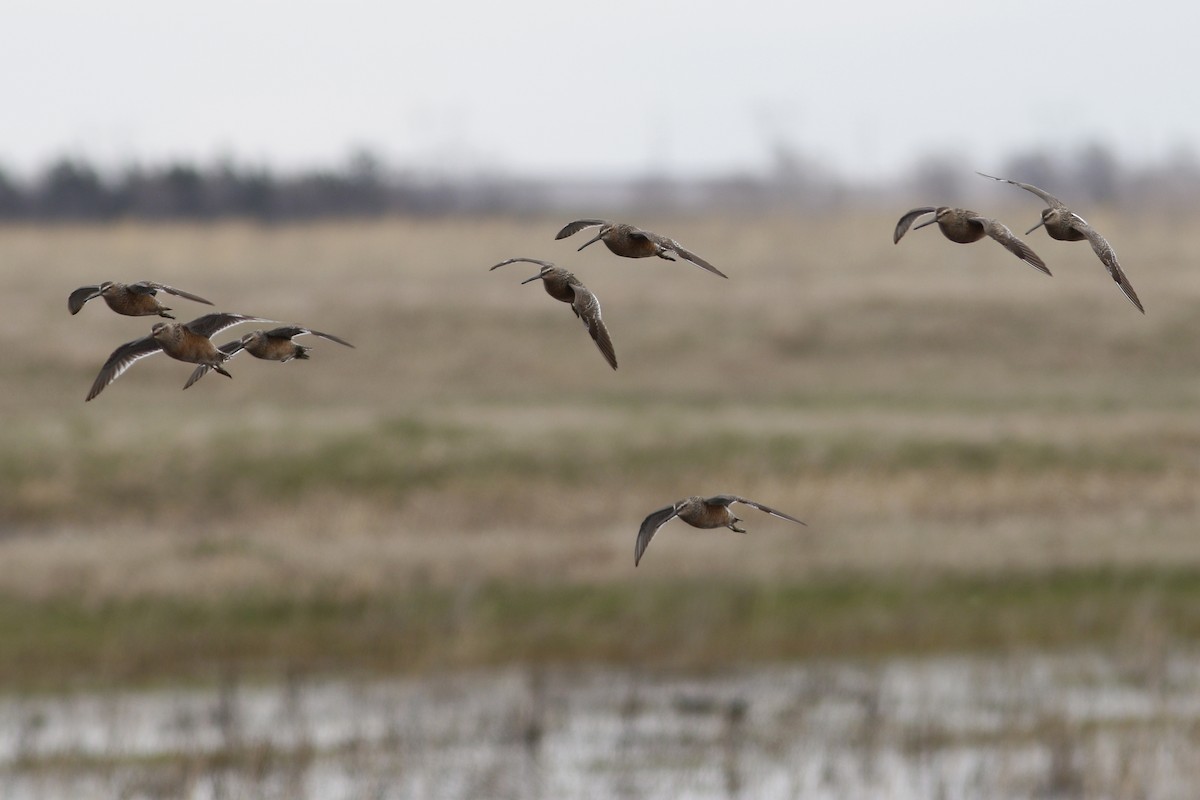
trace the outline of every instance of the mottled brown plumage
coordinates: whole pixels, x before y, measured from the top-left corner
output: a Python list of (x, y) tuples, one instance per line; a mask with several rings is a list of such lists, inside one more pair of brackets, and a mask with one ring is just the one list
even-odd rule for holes
[(1106, 239), (1079, 215), (1072, 211), (1059, 199), (1035, 186), (1008, 179), (1001, 178), (977, 172), (981, 176), (1020, 187), (1041, 198), (1049, 206), (1041, 212), (1041, 221), (1027, 231), (1026, 236), (1043, 225), (1051, 237), (1060, 241), (1074, 241), (1087, 240), (1116, 283), (1130, 301), (1144, 314), (1144, 307), (1120, 266), (1115, 251)]
[(204, 304), (213, 305), (211, 301), (164, 284), (147, 281), (128, 284), (106, 281), (98, 285), (80, 287), (72, 292), (68, 299), (68, 308), (72, 315), (77, 314), (88, 301), (97, 297), (102, 297), (111, 309), (120, 314), (132, 316), (156, 315), (169, 319), (175, 319), (168, 311), (173, 310), (161, 304), (155, 296), (159, 290)]
[(205, 365), (228, 377), (233, 377), (220, 366), (230, 357), (212, 344), (211, 337), (219, 332), (242, 322), (274, 322), (268, 319), (229, 313), (217, 313), (203, 316), (186, 323), (155, 323), (150, 335), (123, 344), (112, 353), (100, 370), (86, 398), (89, 402), (137, 361), (159, 352), (164, 352), (171, 357), (186, 362)]
[[(243, 350), (256, 358), (281, 362), (287, 362), (294, 359), (303, 360), (309, 359), (308, 352), (311, 348), (295, 343), (292, 337), (309, 334), (353, 348), (352, 344), (334, 335), (298, 326), (284, 326), (267, 331), (259, 329), (246, 334), (239, 339), (220, 346), (219, 350), (231, 358)], [(206, 374), (212, 367), (204, 364), (195, 369), (183, 388), (187, 389)]]
[(984, 217), (973, 211), (958, 208), (942, 207), (919, 207), (906, 212), (898, 221), (894, 231), (894, 243), (898, 243), (917, 218), (933, 212), (934, 217), (915, 226), (914, 230), (936, 223), (946, 238), (957, 243), (973, 243), (988, 235), (1027, 263), (1046, 274), (1051, 274), (1041, 259), (1005, 225), (993, 219)]
[(566, 238), (587, 227), (599, 226), (600, 230), (595, 237), (581, 245), (579, 251), (597, 241), (603, 241), (610, 251), (616, 255), (631, 258), (657, 257), (674, 261), (673, 253), (721, 277), (728, 277), (711, 264), (685, 248), (673, 239), (640, 229), (628, 224), (596, 219), (585, 219), (572, 222), (562, 228), (555, 237), (556, 240)]
[(617, 360), (610, 336), (601, 318), (601, 310), (599, 302), (595, 295), (583, 285), (573, 273), (550, 262), (531, 258), (518, 257), (508, 259), (491, 267), (490, 270), (515, 262), (525, 262), (537, 264), (541, 267), (539, 274), (522, 281), (522, 285), (541, 278), (547, 294), (559, 301), (569, 303), (577, 317), (582, 321), (603, 356), (613, 369), (617, 369)]
[(635, 563), (636, 567), (654, 535), (667, 522), (676, 516), (695, 528), (708, 529), (726, 527), (736, 532), (745, 533), (744, 529), (737, 527), (737, 523), (741, 521), (728, 507), (733, 503), (741, 503), (777, 517), (803, 525), (806, 523), (783, 512), (736, 495), (720, 495), (707, 498), (691, 496), (656, 511), (647, 516), (640, 527), (635, 546)]

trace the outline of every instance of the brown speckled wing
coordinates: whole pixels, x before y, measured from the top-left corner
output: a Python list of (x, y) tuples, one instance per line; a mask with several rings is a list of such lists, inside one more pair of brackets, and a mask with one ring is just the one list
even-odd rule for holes
[(184, 324), (185, 328), (195, 334), (209, 338), (220, 332), (243, 322), (253, 322), (272, 323), (277, 321), (275, 320), (231, 313), (215, 313), (200, 317)]
[(1034, 194), (1047, 203), (1050, 207), (1067, 210), (1067, 206), (1062, 201), (1045, 191), (1035, 186), (1005, 178), (1001, 178), (980, 172), (977, 172), (978, 175), (998, 181), (1007, 183), (1024, 189)]
[(1072, 214), (1072, 227), (1084, 235), (1090, 243), (1094, 251), (1108, 270), (1110, 275), (1127, 297), (1141, 312), (1145, 313), (1144, 308), (1132, 286), (1121, 268), (1114, 250), (1107, 240), (1078, 215)]
[(81, 287), (70, 293), (68, 300), (68, 307), (70, 314), (74, 315), (78, 313), (86, 302), (100, 296), (100, 285)]
[(636, 567), (656, 532), (667, 522), (677, 515), (676, 505), (673, 504), (653, 512), (647, 516), (641, 524), (635, 545), (635, 567)]
[(893, 238), (894, 243), (898, 243), (912, 225), (917, 218), (923, 215), (936, 212), (936, 207), (919, 207), (906, 212), (898, 221), (895, 227)]
[[(737, 502), (754, 508), (776, 517), (797, 523), (801, 525), (807, 525), (803, 521), (776, 509), (754, 501), (738, 496), (721, 496), (721, 499), (728, 500), (722, 505), (727, 505), (731, 502)], [(717, 498), (710, 498), (708, 502), (712, 502)]]
[(682, 258), (715, 274), (722, 277), (726, 278), (729, 277), (708, 262), (685, 248), (676, 241), (669, 238), (651, 234), (647, 235), (665, 248), (673, 251)]
[(568, 237), (588, 227), (604, 225), (609, 224), (609, 221), (600, 219), (583, 219), (570, 222), (560, 230), (554, 238), (557, 240)]
[(1042, 272), (1048, 275), (1052, 274), (1040, 257), (1027, 245), (1021, 240), (1006, 226), (996, 220), (979, 216), (970, 219), (983, 225), (987, 234), (1025, 262)]
[(284, 326), (265, 332), (267, 337), (274, 338), (291, 339), (296, 336), (308, 334), (344, 345), (348, 347), (354, 348), (354, 345), (334, 335), (311, 329), (299, 326)]
[(211, 301), (194, 294), (163, 284), (155, 283), (151, 283), (150, 285), (167, 293), (204, 304), (213, 305)]
[(581, 320), (604, 357), (613, 369), (617, 369), (617, 360), (610, 336), (601, 318), (601, 308), (598, 300), (592, 292), (580, 284), (573, 284), (575, 299), (572, 304), (572, 308)]
[(554, 267), (555, 265), (551, 262), (525, 257), (513, 257), (505, 260), (490, 267), (489, 271), (493, 270), (500, 267), (508, 264), (521, 262), (538, 264), (543, 267)]
[(123, 344), (112, 353), (99, 372), (85, 400), (89, 401), (94, 398), (106, 387), (132, 366), (137, 361), (161, 351), (161, 346), (158, 341), (151, 336), (146, 336)]

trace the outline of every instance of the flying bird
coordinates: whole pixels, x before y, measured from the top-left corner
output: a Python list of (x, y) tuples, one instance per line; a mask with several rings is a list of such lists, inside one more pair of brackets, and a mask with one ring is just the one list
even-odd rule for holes
[(723, 272), (670, 238), (636, 228), (632, 225), (597, 219), (584, 219), (569, 223), (557, 233), (555, 240), (566, 238), (588, 227), (600, 226), (599, 233), (577, 249), (581, 250), (597, 241), (603, 241), (610, 251), (617, 255), (630, 258), (656, 257), (674, 261), (673, 253), (721, 277), (727, 277)]
[(1036, 186), (978, 172), (982, 176), (1023, 188), (1041, 198), (1049, 207), (1041, 211), (1041, 221), (1027, 231), (1027, 235), (1043, 225), (1051, 238), (1062, 241), (1073, 241), (1088, 240), (1093, 250), (1107, 269), (1112, 278), (1130, 301), (1144, 314), (1144, 308), (1135, 291), (1122, 270), (1114, 250), (1107, 240), (1079, 215), (1073, 212), (1060, 200)]
[(77, 314), (87, 302), (97, 297), (102, 297), (111, 309), (120, 314), (132, 316), (156, 315), (169, 319), (176, 319), (169, 313), (172, 309), (161, 304), (155, 296), (160, 291), (208, 305), (214, 305), (211, 301), (198, 296), (161, 283), (146, 281), (129, 284), (110, 281), (105, 281), (98, 285), (84, 286), (72, 291), (68, 299), (68, 308), (72, 315)]
[(599, 302), (595, 295), (583, 285), (573, 273), (550, 262), (529, 258), (518, 257), (505, 260), (491, 267), (489, 271), (514, 262), (526, 262), (540, 265), (539, 273), (521, 282), (525, 284), (541, 278), (547, 294), (560, 301), (570, 304), (575, 314), (582, 322), (605, 359), (613, 369), (617, 369), (617, 361), (611, 338), (601, 318), (601, 310)]
[[(243, 335), (240, 339), (221, 345), (218, 349), (230, 359), (243, 350), (256, 358), (284, 363), (294, 359), (305, 360), (309, 359), (308, 352), (311, 348), (295, 343), (292, 337), (309, 334), (353, 348), (352, 344), (334, 335), (298, 326), (284, 326), (267, 331), (259, 329)], [(187, 389), (206, 374), (213, 367), (203, 364), (196, 368), (183, 388)]]
[(228, 377), (233, 377), (220, 366), (230, 357), (212, 344), (211, 337), (228, 328), (243, 322), (275, 322), (273, 320), (230, 313), (216, 313), (203, 316), (186, 323), (154, 323), (150, 335), (123, 344), (112, 353), (99, 372), (86, 398), (89, 402), (139, 360), (161, 351), (178, 360), (207, 366)]
[(986, 236), (993, 238), (1011, 252), (1032, 266), (1048, 275), (1052, 274), (1042, 260), (1006, 226), (996, 220), (984, 217), (971, 210), (946, 207), (919, 207), (906, 212), (898, 221), (894, 233), (894, 243), (898, 243), (916, 219), (926, 214), (933, 213), (934, 217), (915, 226), (913, 231), (936, 223), (945, 237), (953, 242), (965, 244), (975, 242)]
[(641, 524), (635, 546), (635, 568), (639, 562), (655, 533), (672, 518), (677, 517), (692, 526), (703, 529), (712, 529), (726, 527), (735, 532), (746, 533), (745, 529), (739, 528), (737, 523), (742, 521), (729, 508), (732, 503), (741, 503), (780, 518), (803, 525), (807, 524), (781, 511), (736, 495), (719, 495), (708, 498), (691, 496), (649, 514)]

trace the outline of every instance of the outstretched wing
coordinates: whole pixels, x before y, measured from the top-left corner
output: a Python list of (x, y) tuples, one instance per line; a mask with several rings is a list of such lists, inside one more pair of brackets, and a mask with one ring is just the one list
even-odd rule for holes
[(86, 302), (100, 296), (100, 285), (94, 285), (92, 286), (84, 286), (77, 289), (70, 293), (68, 300), (68, 306), (70, 314), (74, 315), (78, 313)]
[(894, 243), (898, 243), (912, 225), (917, 218), (926, 214), (936, 212), (936, 207), (919, 207), (906, 212), (898, 221), (895, 228), (893, 239)]
[(669, 238), (654, 234), (646, 234), (647, 237), (657, 242), (660, 246), (673, 251), (682, 258), (695, 264), (717, 275), (727, 278), (728, 276), (706, 261), (685, 248), (676, 241)]
[(231, 313), (215, 313), (200, 317), (184, 324), (185, 328), (195, 334), (210, 338), (220, 332), (243, 322), (255, 322), (272, 323), (276, 320), (255, 317)]
[(1050, 207), (1067, 210), (1067, 206), (1063, 202), (1047, 192), (1035, 186), (1009, 179), (1001, 178), (976, 171), (978, 175), (998, 181), (1007, 183), (1024, 189), (1036, 195), (1046, 202)]
[(608, 332), (601, 318), (601, 308), (598, 300), (592, 292), (580, 284), (571, 284), (576, 296), (571, 306), (585, 326), (604, 357), (613, 369), (617, 369), (617, 361), (612, 343)]
[(598, 219), (583, 219), (570, 222), (560, 230), (555, 236), (555, 240), (566, 238), (588, 227), (610, 224), (608, 220)]
[(776, 509), (736, 495), (723, 495), (716, 497), (707, 499), (706, 503), (722, 505), (728, 506), (730, 502), (737, 502), (752, 507), (769, 514), (802, 525), (807, 525), (803, 521)]
[(85, 400), (89, 401), (95, 397), (108, 385), (115, 380), (137, 361), (161, 351), (161, 346), (158, 341), (151, 336), (146, 336), (123, 344), (112, 353), (99, 372)]
[(522, 257), (513, 257), (505, 260), (489, 268), (489, 271), (508, 264), (519, 262), (524, 262), (537, 264), (543, 267), (554, 267), (555, 265), (551, 262), (541, 260), (532, 258)]
[(211, 301), (188, 292), (183, 291), (165, 284), (147, 281), (143, 281), (127, 286), (130, 290), (140, 294), (153, 294), (158, 290), (204, 304), (213, 305)]
[(295, 336), (309, 334), (353, 348), (353, 345), (337, 336), (319, 331), (298, 326), (284, 326), (265, 332), (265, 335), (271, 338), (291, 339)]
[(1007, 249), (1027, 263), (1048, 275), (1052, 274), (1042, 260), (1032, 249), (1021, 240), (1005, 225), (993, 219), (980, 216), (975, 216), (970, 219), (983, 225), (987, 235), (999, 242)]
[[(199, 365), (193, 372), (183, 387), (184, 391), (185, 390), (202, 378), (211, 368), (206, 365)], [(239, 339), (220, 346), (218, 349), (231, 358), (243, 349), (242, 341)]]
[(1107, 240), (1078, 215), (1072, 214), (1072, 227), (1081, 233), (1087, 238), (1096, 254), (1108, 270), (1111, 276), (1131, 302), (1144, 314), (1144, 309), (1137, 295), (1120, 266), (1115, 251)]
[(677, 515), (677, 508), (674, 504), (653, 512), (645, 518), (640, 527), (635, 546), (635, 567), (636, 567), (656, 532), (667, 522)]

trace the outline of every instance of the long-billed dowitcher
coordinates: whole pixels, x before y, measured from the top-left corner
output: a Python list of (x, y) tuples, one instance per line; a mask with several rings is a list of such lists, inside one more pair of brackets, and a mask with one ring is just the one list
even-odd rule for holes
[(114, 350), (99, 372), (86, 398), (89, 402), (137, 361), (161, 351), (178, 360), (207, 366), (228, 377), (233, 377), (220, 366), (231, 357), (212, 344), (211, 337), (228, 328), (243, 322), (275, 322), (273, 320), (230, 313), (216, 313), (203, 316), (186, 323), (154, 323), (150, 335), (126, 343)]
[(573, 273), (550, 262), (531, 258), (518, 257), (505, 260), (491, 267), (490, 270), (515, 262), (526, 262), (540, 265), (539, 274), (522, 281), (522, 284), (529, 283), (540, 278), (548, 295), (560, 301), (569, 303), (576, 316), (581, 320), (604, 357), (613, 369), (617, 369), (617, 360), (609, 334), (601, 318), (601, 310), (599, 302), (595, 295), (583, 285)]
[(670, 238), (636, 228), (632, 225), (597, 219), (584, 219), (572, 222), (561, 229), (555, 237), (556, 240), (566, 238), (587, 227), (600, 226), (597, 235), (579, 247), (579, 251), (597, 241), (603, 241), (610, 251), (617, 255), (630, 258), (658, 257), (667, 260), (676, 261), (671, 252), (721, 277), (727, 277), (723, 272)]
[(894, 233), (894, 243), (898, 243), (916, 219), (926, 214), (934, 213), (932, 218), (915, 226), (914, 230), (936, 223), (946, 238), (957, 243), (973, 243), (988, 235), (1027, 263), (1048, 275), (1052, 274), (1042, 260), (1006, 226), (996, 220), (984, 217), (973, 211), (958, 208), (942, 207), (919, 207), (906, 212), (898, 221)]
[(635, 563), (636, 567), (654, 535), (667, 522), (676, 516), (693, 527), (707, 529), (726, 527), (735, 532), (746, 533), (745, 529), (739, 528), (736, 523), (743, 521), (728, 508), (733, 503), (741, 503), (780, 518), (804, 525), (802, 521), (783, 512), (736, 495), (719, 495), (707, 498), (691, 496), (649, 514), (641, 524), (635, 546)]
[[(295, 343), (292, 337), (309, 334), (353, 348), (352, 344), (334, 335), (298, 326), (284, 326), (267, 331), (259, 329), (243, 335), (240, 339), (221, 345), (218, 349), (230, 358), (243, 350), (256, 358), (281, 362), (287, 362), (294, 359), (303, 360), (309, 359), (308, 352), (311, 348)], [(183, 388), (187, 389), (206, 374), (213, 367), (203, 364), (196, 368)]]
[(68, 307), (71, 314), (75, 315), (80, 311), (85, 303), (97, 297), (102, 297), (111, 309), (120, 314), (132, 316), (156, 315), (169, 319), (176, 319), (169, 313), (172, 309), (161, 304), (155, 296), (160, 291), (208, 305), (214, 305), (211, 301), (198, 296), (161, 283), (146, 281), (129, 284), (110, 281), (105, 281), (98, 285), (84, 286), (72, 291), (68, 299)]
[(1144, 308), (1132, 286), (1121, 268), (1114, 250), (1107, 240), (1092, 227), (1089, 223), (1054, 196), (1033, 185), (977, 172), (981, 176), (1020, 187), (1038, 196), (1049, 206), (1041, 212), (1041, 221), (1026, 231), (1027, 235), (1043, 225), (1051, 238), (1062, 241), (1073, 241), (1088, 240), (1093, 250), (1107, 269), (1112, 278), (1130, 301), (1144, 314)]

